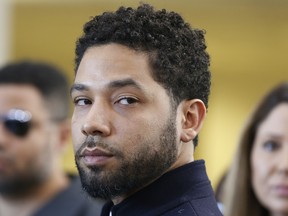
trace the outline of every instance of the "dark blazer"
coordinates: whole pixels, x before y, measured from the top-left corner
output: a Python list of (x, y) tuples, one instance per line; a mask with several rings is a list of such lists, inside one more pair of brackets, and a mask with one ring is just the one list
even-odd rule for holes
[(101, 210), (104, 203), (102, 200), (92, 200), (92, 198), (89, 198), (84, 191), (82, 191), (80, 179), (78, 176), (71, 176), (71, 182), (70, 186), (58, 194), (51, 200), (47, 203), (32, 216), (100, 216)]
[(203, 160), (199, 160), (185, 165), (169, 172), (165, 174), (157, 180), (148, 186), (129, 197), (119, 204), (114, 206), (112, 203), (107, 203), (104, 208), (101, 216), (109, 216), (110, 209), (112, 212), (112, 216), (159, 216), (157, 215), (166, 216), (222, 216), (222, 215), (218, 208), (211, 185), (206, 173), (205, 164)]

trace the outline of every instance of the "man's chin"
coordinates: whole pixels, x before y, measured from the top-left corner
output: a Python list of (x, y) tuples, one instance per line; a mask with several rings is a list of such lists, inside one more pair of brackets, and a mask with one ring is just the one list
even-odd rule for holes
[[(97, 174), (93, 173), (94, 174), (79, 172), (81, 181), (82, 187), (85, 192), (92, 197), (97, 198), (110, 199), (110, 193), (107, 193), (107, 187), (101, 183), (101, 179)], [(94, 171), (89, 171), (92, 172)]]
[(15, 177), (15, 178), (3, 181), (3, 179), (0, 183), (0, 194), (4, 195), (2, 196), (18, 197), (25, 196), (30, 193), (32, 189), (42, 184), (42, 183), (41, 179), (34, 178), (28, 179), (20, 178)]

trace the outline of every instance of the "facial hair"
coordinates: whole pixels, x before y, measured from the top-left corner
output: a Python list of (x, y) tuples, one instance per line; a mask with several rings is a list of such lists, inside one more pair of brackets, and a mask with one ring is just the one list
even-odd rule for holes
[(29, 177), (29, 178), (18, 177), (18, 176), (14, 178), (9, 178), (4, 181), (1, 181), (0, 186), (0, 194), (4, 196), (15, 197), (22, 197), (27, 195), (35, 188), (42, 184), (43, 180), (42, 178), (38, 178), (38, 175), (32, 175), (34, 176), (33, 178)]
[[(17, 198), (22, 198), (27, 196), (37, 188), (41, 186), (48, 178), (51, 171), (51, 167), (48, 163), (51, 159), (51, 151), (52, 151), (47, 143), (41, 152), (37, 153), (43, 156), (41, 162), (36, 159), (38, 158), (33, 157), (29, 158), (29, 161), (27, 161), (21, 170), (15, 168), (13, 171), (13, 176), (12, 174), (8, 176), (4, 173), (0, 173), (0, 194), (3, 196)], [(8, 157), (7, 155), (6, 160), (10, 163), (9, 167), (16, 167), (15, 161), (13, 161), (18, 159), (14, 157)]]
[[(141, 188), (158, 178), (167, 171), (176, 160), (178, 153), (178, 148), (176, 142), (176, 136), (175, 115), (171, 115), (159, 135), (158, 139), (151, 140), (151, 139), (140, 140), (135, 140), (135, 145), (141, 145), (137, 153), (126, 159), (120, 152), (114, 151), (113, 154), (117, 157), (122, 159), (120, 166), (117, 170), (105, 170), (100, 167), (89, 167), (89, 171), (88, 171), (80, 165), (80, 153), (83, 147), (90, 145), (100, 145), (104, 148), (108, 148), (108, 145), (101, 143), (91, 143), (91, 139), (86, 141), (76, 153), (75, 157), (76, 165), (80, 175), (83, 189), (91, 196), (96, 198), (97, 197), (107, 199), (111, 199), (131, 192)], [(151, 146), (157, 146), (157, 150), (151, 148)]]

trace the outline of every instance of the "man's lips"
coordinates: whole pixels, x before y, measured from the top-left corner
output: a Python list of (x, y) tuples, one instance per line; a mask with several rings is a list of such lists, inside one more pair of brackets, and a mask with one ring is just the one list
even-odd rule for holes
[(110, 153), (100, 149), (96, 148), (92, 149), (86, 148), (79, 157), (83, 158), (84, 163), (88, 166), (97, 166), (105, 164), (112, 156), (113, 158), (113, 154)]
[(288, 198), (288, 185), (286, 184), (279, 184), (272, 187), (272, 188), (274, 192), (277, 196)]

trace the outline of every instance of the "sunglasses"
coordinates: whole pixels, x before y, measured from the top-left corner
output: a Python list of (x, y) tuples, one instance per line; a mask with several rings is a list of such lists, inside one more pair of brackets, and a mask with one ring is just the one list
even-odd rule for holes
[(7, 114), (3, 115), (0, 115), (0, 122), (3, 122), (4, 127), (10, 132), (15, 135), (19, 137), (23, 137), (27, 135), (31, 126), (31, 120), (32, 116), (30, 112), (19, 109), (10, 109)]

